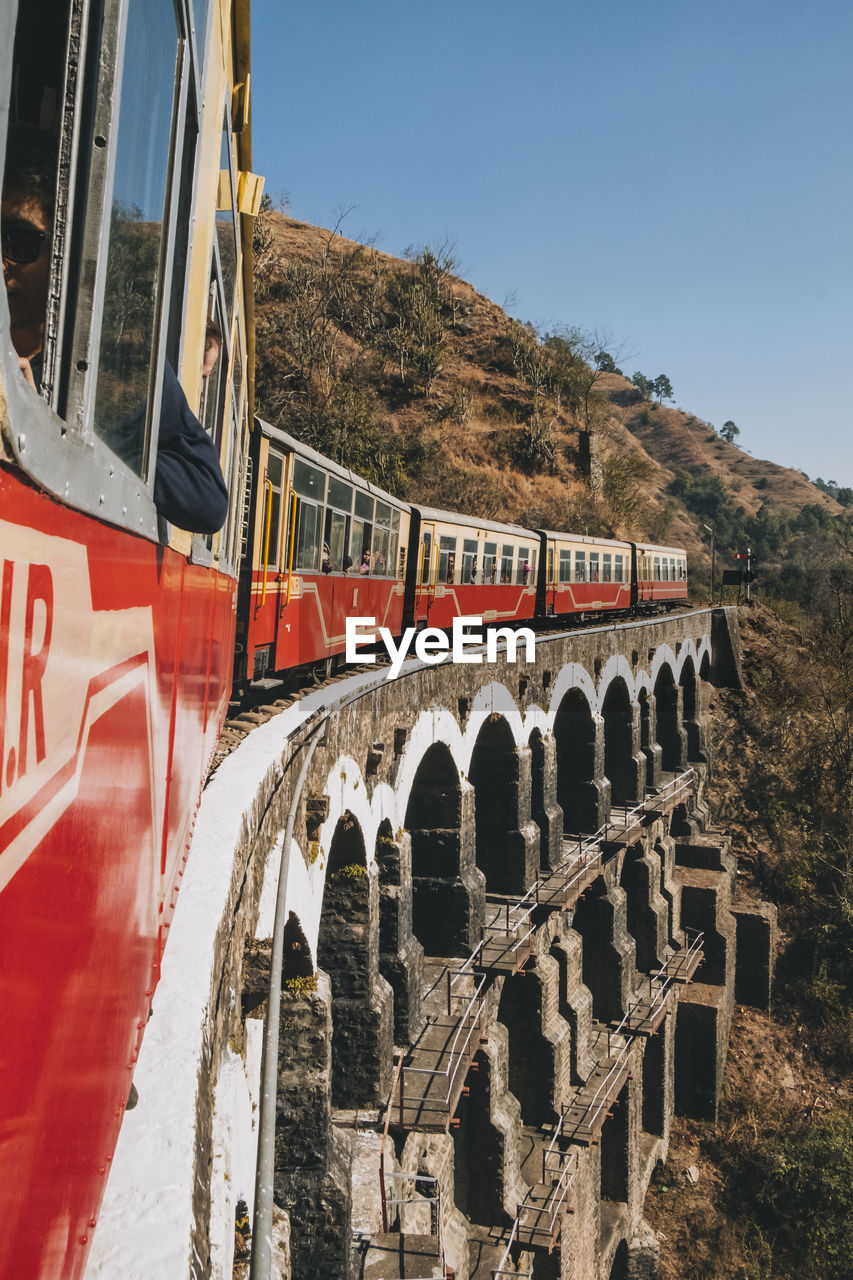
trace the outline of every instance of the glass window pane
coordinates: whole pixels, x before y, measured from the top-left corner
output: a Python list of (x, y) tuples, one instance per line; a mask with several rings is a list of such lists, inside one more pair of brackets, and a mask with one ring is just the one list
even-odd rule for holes
[(432, 535), (428, 532), (424, 532), (423, 537), (423, 542), (421, 572), (421, 583), (427, 583), (429, 579), (429, 575), (432, 549)]
[(571, 581), (571, 551), (567, 550), (560, 550), (559, 555), (559, 581), (562, 583)]
[(322, 504), (325, 500), (325, 474), (297, 457), (294, 462), (294, 468), (293, 487), (296, 493), (303, 497), (307, 497)]
[(476, 539), (463, 539), (462, 568), (462, 583), (470, 583), (476, 581), (477, 557), (478, 545)]
[(155, 350), (158, 289), (164, 240), (171, 137), (177, 69), (178, 32), (173, 0), (130, 0), (119, 119), (94, 420), (95, 431), (141, 476), (143, 471), (149, 375)]
[(326, 546), (330, 568), (334, 571), (339, 571), (343, 569), (343, 562), (346, 555), (348, 517), (338, 512), (328, 511), (326, 521)]
[(378, 527), (374, 529), (371, 572), (383, 576), (388, 573), (389, 561), (389, 548), (390, 530)]
[(586, 582), (586, 553), (581, 551), (575, 552), (575, 582)]
[(317, 571), (320, 566), (320, 528), (321, 508), (305, 502), (300, 502), (298, 507), (296, 541), (294, 568), (300, 570)]
[(377, 501), (376, 506), (376, 523), (384, 527), (390, 527), (391, 508), (387, 504)]
[(457, 540), (448, 536), (441, 536), (439, 546), (438, 575), (438, 582), (454, 582), (456, 568), (456, 550)]
[(599, 554), (596, 552), (590, 552), (589, 557), (589, 582), (597, 582), (599, 579)]
[(277, 487), (281, 485), (283, 470), (283, 459), (278, 455), (270, 451), (267, 462), (267, 475), (272, 484)]
[(347, 514), (351, 513), (353, 492), (352, 487), (336, 477), (330, 476), (328, 480), (328, 495), (327, 499), (328, 505)]
[(371, 523), (373, 522), (374, 500), (370, 495), (356, 490), (355, 497), (355, 514)]
[(495, 581), (496, 569), (497, 545), (495, 542), (486, 542), (484, 546), (483, 579), (484, 582), (492, 583)]
[(230, 121), (226, 115), (221, 142), (220, 165), (220, 201), (224, 207), (216, 211), (216, 230), (226, 303), (227, 318), (229, 325), (233, 314), (234, 295), (236, 280), (238, 245), (238, 236), (231, 183), (232, 179), (232, 154)]

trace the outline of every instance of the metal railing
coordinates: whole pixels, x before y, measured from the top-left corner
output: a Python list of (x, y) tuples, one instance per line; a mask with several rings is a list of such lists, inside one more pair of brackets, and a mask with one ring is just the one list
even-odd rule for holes
[[(454, 1001), (467, 1000), (466, 1006), (458, 1022), (452, 1044), (448, 1052), (448, 1062), (445, 1068), (426, 1068), (407, 1065), (402, 1057), (399, 1074), (399, 1097), (398, 1102), (399, 1120), (402, 1127), (405, 1122), (405, 1080), (407, 1074), (425, 1076), (438, 1079), (443, 1077), (448, 1081), (444, 1097), (438, 1096), (438, 1102), (448, 1107), (460, 1072), (464, 1062), (466, 1074), (469, 1064), (467, 1053), (473, 1033), (481, 1026), (483, 997), (486, 975), (481, 976), (472, 994), (468, 997), (453, 992), (453, 985), (460, 978), (469, 976), (466, 963), (457, 971), (446, 970), (447, 994), (446, 1008), (448, 1015), (452, 1016), (452, 1005)], [(464, 1040), (460, 1042), (464, 1030)]]
[(519, 1229), (519, 1220), (516, 1216), (506, 1247), (497, 1268), (491, 1270), (491, 1280), (497, 1280), (501, 1277), (509, 1276), (516, 1277), (524, 1277), (524, 1280), (531, 1280), (532, 1271), (518, 1272), (516, 1268), (508, 1269), (507, 1264), (510, 1259), (511, 1250)]

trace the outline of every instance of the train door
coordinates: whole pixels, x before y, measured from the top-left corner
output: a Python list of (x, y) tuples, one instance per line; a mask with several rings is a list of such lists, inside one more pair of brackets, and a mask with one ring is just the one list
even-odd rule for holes
[(435, 579), (434, 552), (436, 544), (435, 524), (423, 523), (421, 529), (418, 564), (416, 571), (415, 616), (415, 626), (421, 626), (428, 623), (430, 609), (435, 597)]

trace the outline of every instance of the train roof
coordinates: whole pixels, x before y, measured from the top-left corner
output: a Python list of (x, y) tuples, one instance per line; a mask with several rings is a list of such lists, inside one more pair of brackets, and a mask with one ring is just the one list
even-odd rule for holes
[(657, 553), (663, 553), (681, 556), (686, 558), (686, 550), (682, 548), (652, 544), (638, 543), (636, 544), (638, 551)]
[(451, 523), (477, 529), (489, 530), (493, 532), (510, 534), (514, 536), (521, 536), (534, 541), (538, 540), (537, 532), (527, 527), (520, 526), (438, 509), (430, 508), (414, 503), (411, 510), (419, 512), (422, 520)]
[(404, 511), (410, 511), (410, 504), (398, 498), (357, 474), (336, 463), (296, 438), (256, 416), (255, 421), (263, 434), (331, 474), (337, 476)]
[(564, 531), (544, 530), (542, 531), (548, 539), (564, 539), (576, 543), (609, 546), (617, 548), (630, 550), (632, 544), (628, 541), (609, 539), (589, 535), (585, 535)]

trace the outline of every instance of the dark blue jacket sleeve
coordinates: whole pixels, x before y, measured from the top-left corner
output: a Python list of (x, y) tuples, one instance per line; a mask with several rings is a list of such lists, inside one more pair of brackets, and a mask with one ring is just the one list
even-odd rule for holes
[(219, 530), (225, 522), (228, 505), (228, 494), (214, 446), (201, 424), (190, 409), (183, 391), (171, 366), (167, 364), (164, 372), (154, 490), (154, 501), (159, 513), (170, 522), (187, 531), (210, 534)]

